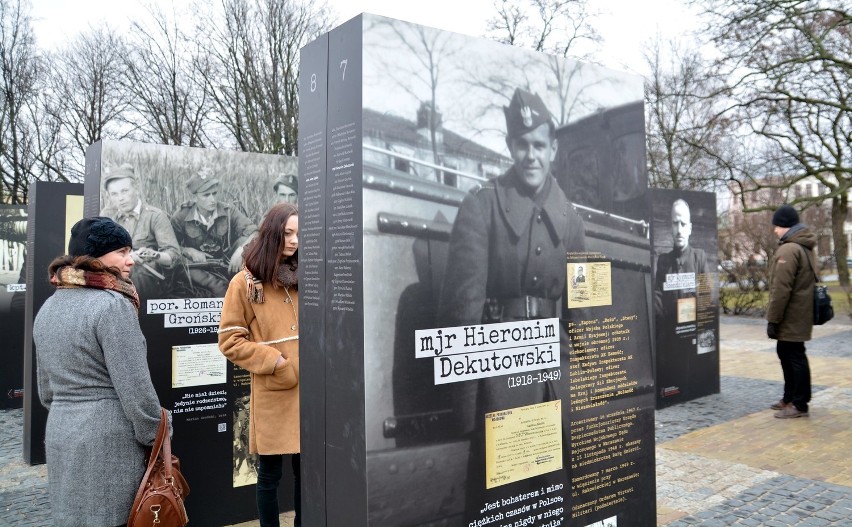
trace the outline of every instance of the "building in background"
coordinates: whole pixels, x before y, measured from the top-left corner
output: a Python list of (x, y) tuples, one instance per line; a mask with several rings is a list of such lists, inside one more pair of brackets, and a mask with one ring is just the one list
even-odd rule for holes
[[(721, 219), (719, 237), (721, 261), (737, 264), (765, 265), (768, 254), (778, 243), (771, 230), (771, 218), (773, 210), (767, 210), (759, 212), (745, 212), (746, 209), (757, 208), (768, 206), (772, 209), (783, 203), (788, 203), (806, 197), (827, 196), (819, 205), (812, 205), (803, 211), (801, 203), (794, 205), (799, 212), (803, 223), (811, 227), (818, 237), (816, 252), (817, 258), (826, 267), (833, 266), (834, 241), (832, 234), (831, 199), (827, 197), (829, 189), (814, 177), (807, 177), (786, 188), (769, 188), (773, 183), (772, 179), (762, 179), (759, 183), (767, 188), (756, 188), (755, 184), (742, 187), (738, 184), (728, 184), (729, 196), (726, 215)], [(847, 247), (852, 247), (852, 221), (848, 216), (844, 222), (844, 231)]]

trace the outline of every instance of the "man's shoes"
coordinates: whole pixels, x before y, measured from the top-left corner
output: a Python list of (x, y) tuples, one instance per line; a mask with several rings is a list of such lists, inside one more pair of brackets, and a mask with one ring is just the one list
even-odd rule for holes
[(801, 411), (792, 404), (789, 404), (781, 410), (775, 413), (773, 417), (784, 419), (790, 418), (807, 417), (809, 412), (805, 411)]
[(778, 410), (782, 410), (786, 407), (791, 405), (791, 403), (785, 403), (782, 399), (777, 402), (771, 405), (770, 409), (778, 411)]

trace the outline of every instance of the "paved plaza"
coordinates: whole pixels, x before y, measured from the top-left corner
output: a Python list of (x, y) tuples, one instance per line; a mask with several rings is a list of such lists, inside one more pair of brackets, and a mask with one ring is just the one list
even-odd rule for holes
[[(657, 503), (658, 525), (671, 527), (788, 526), (816, 527), (852, 525), (852, 390), (852, 323), (841, 314), (838, 319), (814, 330), (814, 339), (807, 345), (814, 387), (809, 418), (778, 420), (767, 407), (781, 395), (781, 372), (772, 341), (765, 338), (765, 323), (759, 319), (739, 317), (721, 317), (721, 393), (659, 411), (656, 416)], [(46, 467), (30, 467), (21, 461), (22, 410), (0, 411), (0, 527), (49, 526)], [(282, 525), (292, 525), (291, 513), (282, 515)], [(256, 526), (258, 522), (245, 522), (240, 527)]]

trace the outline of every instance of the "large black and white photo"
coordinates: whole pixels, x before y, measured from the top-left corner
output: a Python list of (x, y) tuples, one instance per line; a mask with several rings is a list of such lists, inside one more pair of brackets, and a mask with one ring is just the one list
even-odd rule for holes
[[(324, 348), (326, 362), (319, 364), (307, 353), (303, 359), (304, 382), (324, 382), (323, 408), (313, 408), (314, 398), (302, 401), (306, 411), (323, 416), (324, 428), (303, 427), (303, 437), (346, 446), (308, 454), (303, 467), (326, 465), (325, 473), (308, 475), (323, 482), (324, 500), (333, 500), (370, 525), (399, 524), (483, 525), (534, 504), (560, 525), (584, 526), (630, 508), (618, 518), (621, 525), (641, 525), (654, 515), (653, 488), (653, 382), (651, 356), (649, 211), (647, 207), (641, 79), (623, 73), (381, 17), (362, 15), (329, 33), (323, 58), (304, 63), (300, 95), (317, 114), (301, 114), (306, 123), (325, 118), (325, 130), (302, 144), (324, 154), (328, 169), (321, 174), (307, 168), (299, 177), (316, 200), (303, 203), (301, 214), (316, 219), (316, 232), (306, 227), (303, 251), (305, 265), (329, 280), (316, 294), (302, 297), (317, 307), (316, 328), (306, 319), (303, 346)], [(608, 453), (594, 429), (584, 427), (592, 419), (625, 430)], [(511, 336), (531, 335), (552, 321), (558, 337), (544, 345), (526, 347)], [(578, 485), (585, 475), (613, 464), (617, 483)], [(446, 351), (432, 357), (417, 356), (419, 332)], [(575, 308), (565, 301), (568, 283), (588, 292)], [(343, 521), (330, 509), (319, 509), (318, 518)], [(503, 350), (489, 348), (500, 335), (507, 332)], [(530, 436), (524, 431), (533, 425), (548, 432)], [(525, 470), (533, 458), (541, 462), (539, 470)], [(327, 75), (328, 95), (316, 89)], [(332, 466), (337, 477), (322, 480)], [(577, 445), (577, 434), (590, 439)]]
[(654, 258), (654, 307), (656, 350), (655, 363), (657, 387), (657, 406), (662, 407), (719, 392), (718, 317), (717, 230), (715, 193), (656, 189), (650, 194), (654, 212), (652, 235)]
[[(132, 236), (134, 264), (131, 277), (140, 295), (139, 323), (147, 342), (147, 357), (153, 383), (164, 406), (172, 410), (176, 430), (182, 431), (173, 437), (174, 450), (180, 453), (184, 473), (193, 484), (193, 492), (222, 496), (214, 505), (191, 500), (187, 504), (189, 516), (201, 524), (244, 521), (256, 515), (253, 496), (256, 477), (246, 441), (248, 374), (227, 361), (218, 349), (217, 336), (226, 286), (242, 266), (242, 248), (251, 240), (268, 209), (280, 200), (281, 182), (288, 183), (285, 199), (293, 200), (298, 186), (295, 157), (105, 140), (88, 147), (85, 185), (85, 215), (110, 217), (124, 226)], [(292, 491), (284, 484), (281, 491), (283, 507), (292, 507)]]
[(0, 348), (0, 352), (4, 365), (0, 374), (0, 408), (18, 408), (22, 406), (23, 400), (24, 312), (24, 303), (26, 286), (27, 207), (18, 205), (0, 205), (0, 334), (7, 336)]

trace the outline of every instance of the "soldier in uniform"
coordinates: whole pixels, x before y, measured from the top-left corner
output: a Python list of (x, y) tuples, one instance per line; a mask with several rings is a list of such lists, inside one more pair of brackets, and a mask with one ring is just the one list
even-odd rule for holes
[[(438, 315), (442, 327), (449, 327), (548, 318), (567, 318), (563, 299), (567, 278), (566, 257), (568, 252), (582, 252), (585, 246), (583, 221), (559, 186), (551, 171), (557, 150), (555, 126), (550, 113), (539, 95), (517, 88), (508, 107), (504, 107), (507, 131), (506, 143), (514, 163), (508, 171), (464, 197), (453, 226)], [(564, 324), (560, 324), (561, 380), (513, 389), (508, 389), (506, 376), (455, 383), (454, 410), (462, 433), (472, 441), (467, 486), (467, 510), (473, 522), (485, 503), (519, 491), (518, 485), (534, 485), (542, 480), (533, 479), (485, 491), (484, 450), (484, 413), (560, 399), (564, 421), (569, 408), (567, 380), (568, 357), (570, 345)], [(568, 464), (567, 437), (563, 441), (563, 463)]]
[(297, 204), (298, 198), (298, 182), (296, 176), (292, 175), (284, 175), (275, 182), (273, 186), (273, 189), (276, 195), (274, 203), (279, 203), (284, 202), (292, 204)]
[[(660, 254), (657, 261), (655, 288), (654, 295), (658, 353), (663, 354), (662, 360), (657, 361), (657, 385), (663, 396), (674, 395), (682, 392), (689, 376), (689, 356), (685, 351), (686, 346), (692, 346), (695, 330), (684, 332), (679, 336), (677, 329), (679, 324), (695, 324), (695, 317), (679, 320), (683, 317), (678, 308), (679, 299), (697, 298), (697, 282), (699, 275), (706, 272), (706, 256), (702, 249), (694, 248), (689, 244), (692, 230), (691, 215), (688, 203), (681, 198), (673, 202), (671, 212), (673, 249), (669, 252)], [(666, 277), (673, 276), (683, 277), (692, 274), (693, 287), (682, 288), (682, 281), (670, 282)]]
[(103, 179), (103, 186), (108, 195), (109, 205), (102, 210), (100, 215), (111, 218), (121, 225), (131, 234), (134, 249), (132, 253), (135, 264), (132, 270), (131, 278), (141, 298), (156, 298), (162, 296), (166, 290), (164, 270), (171, 269), (179, 262), (180, 253), (177, 240), (168, 215), (160, 209), (144, 202), (140, 195), (138, 178), (132, 165), (124, 164), (107, 172)]
[(229, 281), (229, 273), (236, 273), (242, 265), (242, 248), (257, 230), (257, 226), (236, 208), (218, 201), (219, 180), (209, 171), (202, 171), (187, 182), (187, 187), (194, 199), (182, 204), (179, 209), (172, 217), (172, 224), (184, 257), (188, 264), (188, 273), (191, 281), (209, 290), (212, 295), (223, 298)]

